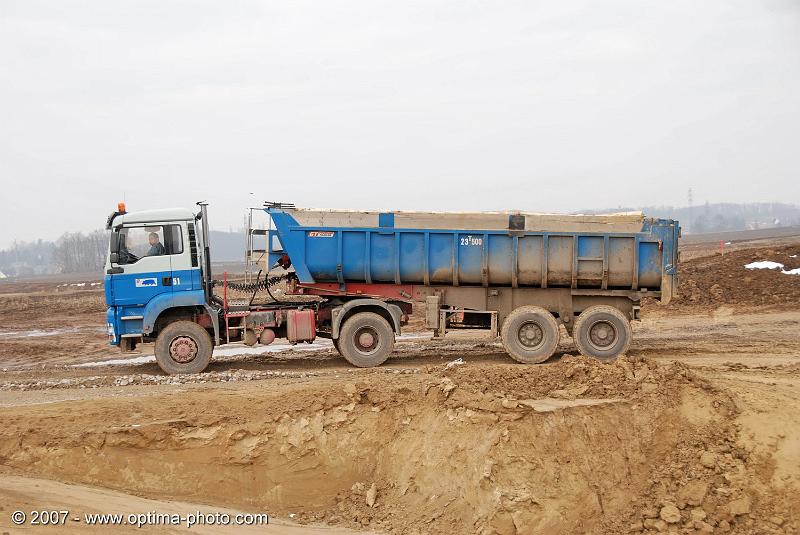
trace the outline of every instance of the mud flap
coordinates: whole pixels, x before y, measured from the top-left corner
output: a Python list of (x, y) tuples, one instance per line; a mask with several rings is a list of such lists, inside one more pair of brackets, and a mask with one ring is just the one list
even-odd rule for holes
[(136, 347), (137, 343), (137, 338), (127, 337), (125, 338), (121, 338), (119, 346), (122, 353), (134, 351)]

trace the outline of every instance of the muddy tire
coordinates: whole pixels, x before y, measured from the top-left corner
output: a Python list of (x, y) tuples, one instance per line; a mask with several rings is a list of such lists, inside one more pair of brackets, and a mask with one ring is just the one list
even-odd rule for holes
[(206, 368), (210, 361), (212, 355), (213, 347), (211, 338), (204, 328), (191, 321), (178, 321), (168, 325), (159, 334), (155, 343), (155, 354), (158, 365), (165, 372), (169, 374), (181, 374), (200, 373)]
[(573, 338), (580, 353), (587, 356), (603, 359), (612, 359), (626, 352), (630, 346), (632, 335), (632, 330), (628, 318), (620, 311), (612, 306), (602, 305), (596, 305), (588, 308), (579, 315), (575, 323), (573, 331)]
[(259, 336), (259, 343), (262, 345), (269, 345), (275, 340), (276, 336), (275, 332), (271, 329), (264, 329)]
[(393, 349), (395, 339), (393, 330), (387, 320), (377, 314), (369, 312), (360, 312), (346, 319), (340, 331), (340, 335), (335, 345), (342, 356), (351, 364), (358, 367), (373, 367), (382, 364), (390, 355)]
[(253, 346), (259, 341), (259, 337), (254, 330), (250, 329), (245, 329), (243, 333), (242, 340), (245, 345), (249, 346)]
[(551, 357), (557, 348), (559, 341), (559, 330), (557, 322), (551, 313), (543, 308), (535, 306), (521, 306), (512, 311), (504, 320), (500, 333), (502, 344), (511, 357), (516, 361), (527, 364), (535, 364), (544, 362)]

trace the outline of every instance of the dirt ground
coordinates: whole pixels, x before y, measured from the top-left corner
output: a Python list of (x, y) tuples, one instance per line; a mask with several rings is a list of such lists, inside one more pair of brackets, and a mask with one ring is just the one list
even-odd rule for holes
[[(115, 532), (142, 531), (131, 527), (89, 527), (81, 519), (86, 512), (118, 513), (215, 511), (269, 513), (274, 520), (261, 533), (350, 533), (435, 534), (800, 533), (800, 277), (775, 270), (746, 270), (745, 263), (767, 259), (785, 264), (784, 270), (800, 267), (800, 243), (785, 239), (775, 243), (742, 244), (720, 256), (716, 244), (693, 245), (691, 257), (681, 265), (681, 297), (668, 305), (646, 303), (628, 355), (608, 363), (580, 357), (565, 333), (555, 358), (540, 366), (514, 364), (497, 342), (474, 332), (455, 333), (444, 340), (430, 340), (418, 316), (398, 342), (395, 356), (379, 369), (351, 369), (326, 342), (297, 346), (276, 345), (268, 352), (237, 346), (218, 351), (208, 373), (172, 378), (161, 374), (147, 345), (134, 355), (122, 355), (105, 345), (103, 298), (98, 281), (0, 283), (0, 533)], [(68, 508), (71, 518), (58, 532), (51, 526), (13, 525), (11, 512)], [(190, 528), (155, 526), (147, 532), (250, 533), (258, 528), (242, 526)]]

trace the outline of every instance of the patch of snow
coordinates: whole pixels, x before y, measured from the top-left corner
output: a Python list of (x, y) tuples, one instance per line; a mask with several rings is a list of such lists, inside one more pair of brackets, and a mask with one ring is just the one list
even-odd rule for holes
[[(784, 264), (776, 262), (770, 261), (761, 261), (755, 262), (743, 266), (748, 269), (780, 269), (782, 274), (791, 275), (800, 275), (800, 268), (797, 268), (789, 270), (784, 270)], [(797, 255), (791, 256), (796, 257)]]
[(402, 341), (404, 340), (427, 339), (431, 339), (431, 333), (425, 334), (402, 334), (395, 339)]
[(445, 367), (447, 369), (453, 368), (453, 367), (465, 364), (465, 362), (462, 357), (454, 360), (447, 363)]
[(270, 353), (274, 353), (288, 350), (305, 351), (318, 351), (327, 349), (333, 347), (332, 341), (325, 339), (316, 339), (312, 344), (300, 343), (293, 345), (286, 342), (279, 342), (264, 346), (246, 346), (235, 344), (226, 347), (226, 345), (214, 350), (213, 355), (218, 356), (251, 355)]
[(784, 265), (781, 263), (770, 261), (760, 261), (756, 262), (753, 262), (744, 266), (747, 269), (783, 269)]
[[(292, 349), (299, 351), (318, 351), (327, 349), (332, 347), (332, 341), (324, 339), (320, 339), (310, 344), (298, 344), (293, 346), (288, 343), (274, 343), (267, 346), (247, 346), (238, 343), (234, 343), (214, 349), (213, 353), (213, 357), (243, 355), (255, 355), (269, 353), (275, 353)], [(143, 364), (155, 362), (155, 355), (143, 355), (137, 357), (125, 359), (116, 359), (83, 363), (72, 365), (75, 367), (84, 367), (114, 365), (128, 365)]]
[(110, 365), (118, 365), (141, 364), (156, 362), (154, 355), (143, 355), (138, 357), (123, 359), (116, 359), (75, 364), (71, 367), (86, 367)]
[(799, 256), (796, 254), (792, 255), (790, 255), (790, 258), (796, 258)]
[[(224, 356), (255, 355), (270, 353), (276, 353), (289, 350), (302, 351), (318, 351), (330, 349), (333, 345), (331, 340), (319, 338), (310, 344), (301, 343), (293, 345), (287, 342), (279, 342), (264, 346), (260, 345), (252, 346), (246, 346), (240, 343), (233, 343), (229, 345), (215, 348), (213, 352), (214, 357)], [(143, 355), (138, 357), (123, 359), (115, 359), (75, 364), (71, 367), (87, 367), (113, 365), (131, 365), (152, 363), (156, 361), (154, 355)], [(421, 334), (407, 334), (396, 337), (400, 340), (410, 340), (424, 338), (429, 338), (429, 335)]]

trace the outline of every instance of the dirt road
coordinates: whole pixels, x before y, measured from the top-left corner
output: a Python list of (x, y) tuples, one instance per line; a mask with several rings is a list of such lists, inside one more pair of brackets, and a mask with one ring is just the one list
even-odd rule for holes
[[(277, 535), (347, 535), (365, 532), (341, 528), (318, 526), (305, 526), (274, 519), (262, 520), (262, 524), (256, 524), (254, 515), (230, 509), (183, 502), (149, 500), (129, 494), (81, 485), (60, 483), (50, 480), (1, 474), (0, 503), (8, 514), (0, 516), (0, 528), (6, 533), (14, 533), (16, 529), (23, 533), (49, 535), (56, 533), (76, 534), (105, 531), (123, 534), (157, 533), (162, 534), (177, 534), (192, 533), (204, 535), (230, 534), (247, 535), (267, 532)], [(59, 515), (54, 517), (56, 524), (41, 524), (31, 525), (30, 511), (41, 511), (45, 508), (49, 511), (59, 511)], [(97, 527), (86, 522), (100, 523), (98, 515), (117, 514), (121, 512), (125, 515), (120, 524)], [(17, 525), (10, 520), (10, 513), (16, 510), (26, 511), (29, 517), (24, 527)], [(105, 522), (111, 521), (107, 516)]]
[[(4, 368), (0, 390), (0, 526), (10, 533), (32, 533), (9, 524), (10, 510), (67, 507), (77, 513), (218, 510), (268, 512), (288, 525), (271, 524), (264, 532), (293, 533), (291, 523), (327, 532), (521, 534), (533, 533), (800, 533), (800, 311), (790, 298), (796, 283), (789, 275), (747, 272), (759, 302), (750, 305), (726, 274), (736, 274), (745, 256), (793, 255), (796, 250), (743, 250), (717, 261), (700, 258), (686, 266), (697, 293), (719, 284), (713, 298), (691, 301), (692, 294), (667, 307), (649, 304), (634, 329), (634, 343), (627, 357), (608, 363), (579, 357), (566, 335), (555, 358), (540, 366), (515, 365), (495, 341), (468, 333), (433, 342), (421, 331), (399, 340), (396, 355), (379, 369), (349, 368), (326, 343), (259, 354), (240, 345), (218, 355), (208, 374), (175, 378), (162, 375), (145, 350), (128, 360), (97, 346), (83, 353), (76, 331), (51, 335), (69, 345), (21, 356), (0, 342)], [(34, 325), (15, 324), (0, 331), (53, 330), (65, 327), (51, 316)], [(77, 327), (89, 329), (93, 292), (69, 296), (86, 306)], [(21, 302), (38, 296), (35, 291), (13, 297)], [(43, 317), (34, 305), (28, 318)]]

